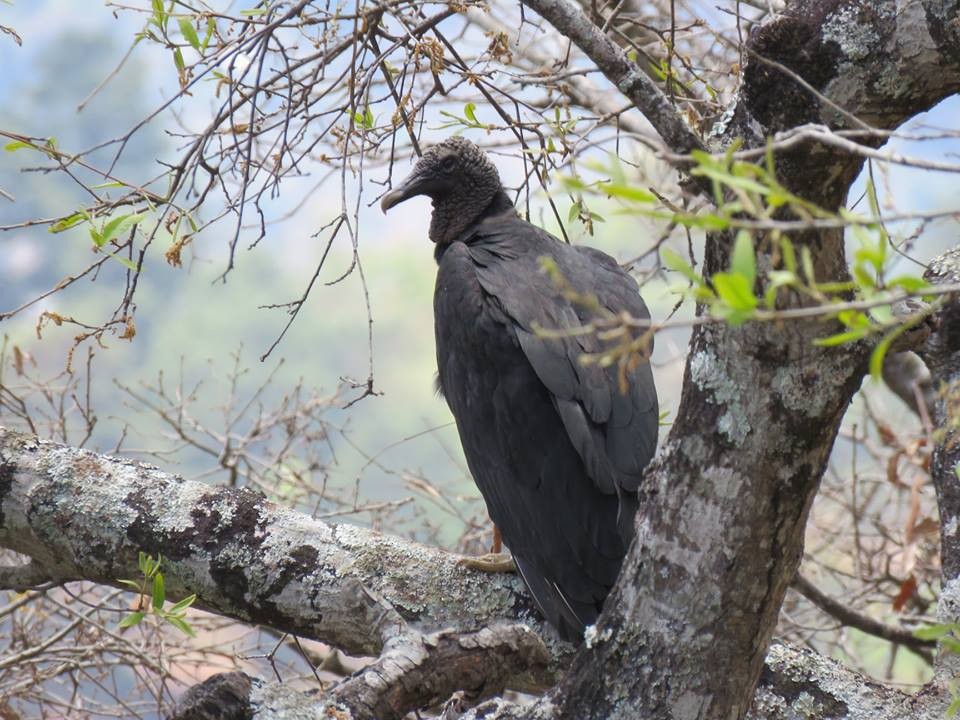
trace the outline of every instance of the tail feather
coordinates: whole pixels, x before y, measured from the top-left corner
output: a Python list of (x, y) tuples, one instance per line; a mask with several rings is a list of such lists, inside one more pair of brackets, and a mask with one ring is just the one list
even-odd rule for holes
[(586, 626), (594, 623), (599, 613), (596, 605), (572, 600), (563, 594), (560, 588), (541, 574), (530, 564), (514, 554), (514, 560), (521, 576), (536, 604), (545, 618), (558, 632), (563, 639), (578, 644), (582, 639)]

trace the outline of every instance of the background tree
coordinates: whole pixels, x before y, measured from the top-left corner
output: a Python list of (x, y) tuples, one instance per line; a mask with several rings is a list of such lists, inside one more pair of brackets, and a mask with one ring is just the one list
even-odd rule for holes
[[(857, 680), (788, 644), (768, 647), (788, 585), (796, 575), (808, 515), (850, 400), (868, 371), (885, 374), (926, 424), (916, 433), (869, 403), (840, 453), (884, 465), (885, 482), (874, 482), (860, 469), (830, 482), (812, 534), (829, 588), (862, 596), (859, 604), (838, 603), (806, 578), (799, 591), (839, 620), (930, 658), (931, 637), (952, 643), (955, 507), (953, 499), (951, 255), (920, 271), (894, 265), (900, 255), (925, 265), (934, 255), (931, 227), (949, 235), (956, 211), (896, 208), (884, 187), (890, 165), (955, 174), (956, 164), (876, 148), (898, 137), (953, 146), (956, 130), (897, 128), (957, 91), (958, 4), (949, 1), (729, 3), (718, 10), (693, 2), (583, 4), (536, 0), (517, 5), (390, 3), (338, 8), (307, 2), (263, 3), (231, 14), (202, 4), (157, 2), (113, 9), (138, 29), (133, 48), (85, 107), (122, 78), (143, 47), (164, 57), (177, 84), (158, 109), (117, 137), (84, 150), (26, 126), (4, 131), (9, 152), (43, 174), (0, 182), (5, 196), (43, 198), (58, 177), (81, 191), (49, 212), (32, 206), (2, 226), (8, 234), (37, 227), (92, 243), (93, 260), (58, 256), (45, 286), (4, 295), (0, 321), (28, 318), (45, 343), (28, 349), (18, 328), (5, 345), (0, 400), (4, 424), (76, 444), (144, 453), (226, 481), (214, 488), (4, 431), (0, 438), (0, 543), (32, 559), (4, 570), (6, 588), (36, 588), (2, 610), (15, 632), (3, 667), (35, 670), (29, 682), (8, 680), (1, 695), (12, 713), (31, 691), (41, 704), (54, 694), (47, 681), (69, 680), (74, 689), (58, 700), (72, 711), (156, 714), (169, 698), (170, 663), (231, 666), (235, 652), (207, 645), (202, 656), (171, 657), (163, 624), (117, 633), (115, 599), (76, 580), (112, 585), (138, 576), (137, 552), (162, 557), (160, 594), (177, 599), (196, 593), (203, 608), (374, 658), (371, 665), (316, 696), (230, 674), (200, 688), (182, 706), (211, 692), (262, 709), (299, 703), (310, 713), (330, 702), (356, 717), (397, 717), (463, 693), (444, 712), (490, 717), (711, 717), (788, 716), (802, 706), (813, 717), (941, 716), (948, 702), (949, 655), (920, 701)], [(626, 235), (620, 250), (643, 281), (648, 299), (679, 277), (690, 300), (673, 314), (661, 299), (660, 326), (602, 317), (585, 330), (622, 338), (620, 350), (592, 361), (633, 363), (654, 330), (662, 353), (685, 327), (693, 331), (672, 428), (649, 474), (637, 538), (608, 611), (577, 655), (540, 625), (515, 580), (471, 576), (444, 553), (348, 526), (328, 527), (323, 518), (348, 512), (365, 522), (464, 547), (484, 541), (475, 509), (419, 474), (399, 478), (459, 521), (461, 533), (423, 523), (405, 496), (360, 500), (353, 483), (327, 483), (337, 445), (352, 441), (343, 406), (379, 403), (368, 267), (389, 251), (372, 241), (378, 221), (368, 207), (428, 138), (455, 130), (484, 141), (523, 182), (516, 188), (518, 208), (566, 236)], [(120, 339), (143, 344), (146, 306), (170, 316), (178, 307), (165, 282), (185, 262), (203, 263), (213, 256), (216, 276), (290, 315), (258, 353), (264, 360), (306, 325), (300, 317), (326, 282), (356, 282), (355, 299), (366, 315), (367, 359), (341, 340), (353, 376), (334, 395), (313, 395), (278, 371), (281, 397), (242, 388), (243, 362), (226, 375), (227, 400), (218, 423), (187, 372), (138, 385), (120, 374), (119, 392), (171, 433), (161, 448), (148, 424), (135, 445), (132, 420), (104, 428), (97, 385)], [(907, 609), (918, 619), (933, 612), (938, 564), (944, 569), (939, 623), (920, 638), (871, 616), (877, 607)], [(154, 173), (122, 164), (162, 117), (173, 144)], [(190, 330), (243, 322), (242, 312), (211, 312), (198, 301), (181, 317)], [(288, 253), (299, 268), (314, 258), (298, 295), (268, 277)], [(120, 667), (132, 667), (152, 688), (153, 701), (129, 704)], [(309, 242), (282, 241), (282, 220), (307, 211), (314, 235)], [(784, 630), (822, 650), (845, 645), (842, 633), (826, 640), (794, 623)], [(924, 352), (938, 393), (925, 392), (923, 364), (892, 352), (913, 347)], [(34, 379), (42, 370), (57, 349), (68, 370), (53, 381)], [(97, 641), (57, 647), (63, 628), (93, 633)], [(502, 695), (505, 687), (538, 693), (553, 688), (529, 706)], [(252, 488), (313, 513), (312, 520), (235, 486)], [(940, 502), (938, 526), (923, 488), (932, 477)], [(85, 279), (96, 279), (96, 302), (78, 305)], [(926, 552), (926, 539), (940, 527), (941, 556)], [(667, 407), (676, 406), (667, 369), (660, 371)], [(870, 181), (850, 192), (867, 161)], [(253, 281), (240, 276), (245, 264), (260, 271)], [(381, 461), (371, 452), (357, 476)], [(25, 607), (44, 618), (25, 625)]]

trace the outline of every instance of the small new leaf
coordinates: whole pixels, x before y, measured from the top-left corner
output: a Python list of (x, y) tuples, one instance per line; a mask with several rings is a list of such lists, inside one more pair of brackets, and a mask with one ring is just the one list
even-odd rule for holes
[(186, 18), (179, 18), (179, 26), (181, 33), (186, 41), (196, 50), (199, 52), (201, 48), (201, 45), (199, 37), (190, 19)]
[(4, 150), (11, 152), (26, 148), (27, 149), (32, 149), (35, 147), (31, 144), (26, 142), (20, 141), (15, 141), (9, 143), (4, 146)]
[(190, 637), (196, 637), (196, 634), (192, 627), (180, 617), (165, 615), (164, 620), (182, 632)]
[(171, 615), (178, 615), (182, 613), (196, 601), (196, 594), (191, 594), (173, 605), (167, 612)]
[(61, 219), (54, 223), (48, 228), (48, 232), (53, 233), (57, 233), (62, 232), (82, 222), (86, 219), (86, 213), (77, 212), (76, 213)]
[(154, 577), (153, 581), (152, 596), (152, 605), (155, 610), (161, 610), (165, 601), (165, 585), (163, 573), (158, 572)]
[(730, 307), (735, 310), (747, 312), (754, 310), (758, 304), (758, 300), (753, 293), (752, 285), (744, 275), (720, 272), (714, 274), (712, 281), (719, 297)]
[(136, 611), (124, 617), (118, 624), (118, 629), (123, 629), (131, 627), (140, 623), (145, 618), (145, 613), (141, 611)]
[(678, 272), (682, 274), (695, 285), (702, 285), (702, 279), (695, 270), (683, 256), (668, 247), (661, 247), (660, 254), (664, 265), (669, 269)]
[(734, 244), (731, 262), (731, 269), (734, 273), (742, 276), (746, 278), (748, 285), (752, 287), (755, 281), (756, 273), (756, 260), (754, 250), (752, 236), (745, 230), (740, 230), (737, 234)]

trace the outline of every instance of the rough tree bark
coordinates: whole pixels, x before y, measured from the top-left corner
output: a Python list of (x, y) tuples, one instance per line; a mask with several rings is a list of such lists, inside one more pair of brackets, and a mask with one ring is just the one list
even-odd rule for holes
[[(805, 521), (844, 411), (863, 378), (870, 343), (817, 349), (811, 341), (833, 331), (821, 322), (803, 321), (782, 325), (699, 325), (693, 334), (679, 411), (665, 445), (647, 475), (636, 539), (602, 618), (558, 685), (535, 704), (524, 708), (498, 698), (467, 712), (477, 718), (658, 718), (730, 720), (748, 715), (781, 602), (800, 559)], [(354, 529), (306, 528), (292, 515), (253, 496), (182, 486), (184, 504), (164, 515), (158, 509), (178, 487), (165, 479), (164, 492), (130, 491), (133, 472), (118, 472), (99, 495), (125, 523), (119, 537), (83, 522), (82, 540), (62, 540), (78, 517), (69, 476), (102, 473), (102, 460), (44, 447), (6, 433), (0, 471), (0, 544), (31, 554), (44, 573), (63, 579), (82, 576), (108, 583), (132, 573), (136, 548), (161, 552), (171, 560), (172, 592), (201, 589), (206, 606), (246, 619), (262, 621), (381, 656), (386, 695), (443, 647), (459, 658), (473, 652), (489, 669), (478, 682), (481, 696), (505, 686), (543, 687), (556, 677), (558, 658), (570, 651), (550, 641), (551, 632), (526, 633), (515, 622), (534, 623), (525, 596), (510, 579), (478, 579), (425, 550), (442, 574), (432, 577), (419, 555), (417, 572), (409, 564), (408, 546)], [(880, 145), (887, 131), (960, 89), (960, 0), (799, 0), (748, 37), (738, 99), (710, 136), (717, 150), (739, 138), (746, 148), (762, 148), (767, 138), (801, 129), (807, 139), (776, 155), (779, 179), (792, 191), (830, 210), (841, 208), (863, 158), (825, 140), (818, 126), (861, 130), (868, 144)], [(921, 705), (892, 691), (846, 681), (851, 674), (778, 645), (770, 651), (754, 717), (937, 717), (944, 707), (938, 698)], [(523, 0), (524, 4), (573, 41), (647, 117), (660, 134), (669, 157), (701, 145), (655, 85), (569, 0)], [(847, 278), (842, 230), (798, 232), (792, 240), (811, 249), (817, 281)], [(350, 700), (343, 689), (324, 698), (356, 717), (389, 717), (400, 708)], [(707, 275), (727, 267), (730, 236), (716, 233), (707, 239), (704, 271)], [(373, 553), (359, 564), (354, 557), (368, 542), (400, 565), (392, 567)], [(497, 661), (505, 647), (522, 658), (516, 665)], [(275, 693), (258, 685), (249, 691), (265, 715), (262, 692)], [(457, 684), (452, 680), (429, 691), (437, 696)], [(493, 624), (490, 636), (477, 634), (484, 624)], [(760, 253), (761, 279), (770, 262)], [(436, 592), (421, 597), (419, 581)], [(449, 623), (455, 635), (437, 635)]]

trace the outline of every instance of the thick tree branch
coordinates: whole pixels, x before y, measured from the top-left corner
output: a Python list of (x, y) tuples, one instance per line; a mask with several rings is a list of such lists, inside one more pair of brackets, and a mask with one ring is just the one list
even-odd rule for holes
[(417, 634), (407, 634), (394, 639), (375, 663), (366, 667), (331, 690), (328, 696), (339, 704), (352, 710), (355, 716), (380, 720), (400, 720), (412, 709), (435, 706), (445, 702), (456, 690), (464, 690), (473, 701), (487, 698), (500, 693), (513, 678), (528, 673), (530, 667), (545, 667), (550, 663), (543, 643), (533, 630), (523, 625), (496, 625), (470, 634), (457, 634), (451, 631), (435, 633), (427, 637)]
[[(481, 699), (507, 686), (536, 691), (552, 684), (572, 651), (540, 623), (515, 577), (470, 572), (457, 565), (457, 556), (359, 528), (330, 526), (272, 504), (257, 494), (185, 481), (145, 465), (39, 441), (30, 436), (0, 429), (0, 545), (41, 558), (32, 564), (53, 576), (115, 584), (117, 578), (136, 576), (136, 552), (162, 553), (170, 597), (197, 592), (204, 607), (247, 621), (261, 622), (336, 644), (347, 651), (380, 654), (378, 661), (318, 697), (228, 673), (187, 693), (173, 717), (198, 718), (203, 707), (219, 712), (230, 702), (264, 720), (282, 717), (294, 707), (306, 718), (328, 706), (348, 718), (390, 718), (443, 699), (456, 689), (466, 690), (468, 698)], [(790, 685), (769, 662), (765, 682)]]
[[(505, 686), (526, 690), (543, 689), (551, 684), (574, 650), (543, 624), (516, 576), (473, 572), (460, 566), (456, 555), (358, 527), (329, 525), (272, 503), (256, 493), (186, 481), (149, 466), (48, 443), (0, 427), (0, 545), (31, 557), (39, 578), (84, 579), (117, 586), (118, 579), (136, 577), (138, 551), (163, 556), (168, 596), (175, 599), (196, 592), (200, 608), (323, 641), (352, 654), (378, 655), (387, 647), (407, 647), (398, 639), (423, 636), (434, 651), (462, 641), (465, 656), (478, 654), (466, 636), (484, 628), (525, 624), (531, 631), (510, 630), (486, 639), (495, 653), (512, 643), (522, 662), (503, 662), (489, 673)], [(531, 649), (532, 637), (545, 648), (539, 654)]]

